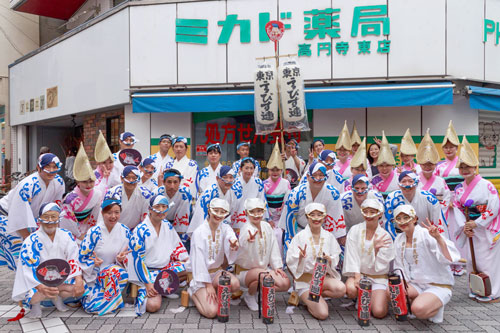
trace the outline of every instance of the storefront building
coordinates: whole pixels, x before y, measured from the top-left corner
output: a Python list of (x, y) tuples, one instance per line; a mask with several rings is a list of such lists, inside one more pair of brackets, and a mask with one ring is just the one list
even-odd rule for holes
[[(262, 161), (267, 160), (276, 136), (255, 136), (253, 115), (253, 79), (260, 58), (274, 55), (274, 46), (265, 33), (265, 24), (272, 19), (285, 23), (285, 33), (279, 45), (279, 55), (291, 55), (299, 62), (305, 82), (306, 104), (311, 131), (292, 134), (301, 142), (299, 154), (306, 159), (312, 137), (322, 137), (332, 149), (346, 119), (351, 129), (354, 121), (361, 136), (380, 137), (383, 129), (391, 142), (398, 143), (409, 127), (417, 144), (428, 127), (436, 144), (440, 144), (450, 118), (460, 136), (465, 135), (479, 152), (482, 175), (500, 179), (500, 160), (497, 154), (500, 136), (500, 20), (500, 2), (495, 0), (358, 0), (318, 0), (311, 2), (296, 0), (184, 1), (131, 1), (118, 6), (71, 31), (10, 66), (10, 123), (16, 131), (11, 140), (14, 146), (13, 169), (23, 171), (34, 167), (38, 146), (62, 143), (70, 128), (80, 128), (89, 156), (93, 156), (93, 141), (99, 128), (105, 131), (110, 144), (116, 143), (115, 133), (125, 130), (133, 132), (141, 141), (135, 146), (144, 155), (157, 152), (159, 135), (166, 133), (188, 137), (190, 153), (200, 165), (205, 163), (206, 145), (219, 141), (223, 147), (222, 159), (227, 165), (236, 159), (236, 144), (242, 140), (254, 142), (250, 153)], [(32, 100), (39, 107), (30, 108)]]

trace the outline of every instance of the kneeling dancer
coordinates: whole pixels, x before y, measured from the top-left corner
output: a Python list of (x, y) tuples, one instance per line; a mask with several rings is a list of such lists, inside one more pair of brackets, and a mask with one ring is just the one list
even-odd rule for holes
[(449, 266), (460, 259), (460, 254), (452, 242), (441, 235), (437, 226), (431, 224), (428, 219), (426, 223), (417, 224), (417, 216), (414, 208), (410, 205), (400, 205), (394, 211), (395, 221), (403, 232), (397, 236), (394, 242), (396, 255), (394, 268), (402, 271), (409, 284), (407, 292), (411, 301), (411, 311), (418, 319), (428, 319), (436, 324), (443, 321), (444, 306), (450, 301), (452, 294), (452, 287), (454, 283), (454, 278)]
[[(80, 297), (84, 292), (84, 285), (81, 268), (78, 263), (78, 247), (73, 237), (69, 231), (59, 228), (60, 215), (61, 209), (56, 203), (48, 203), (41, 206), (38, 220), (40, 227), (37, 231), (29, 235), (24, 241), (21, 248), (12, 295), (13, 301), (23, 301), (23, 306), (31, 307), (30, 317), (39, 319), (42, 315), (40, 302), (47, 299), (52, 299), (56, 307), (60, 312), (69, 309), (64, 305), (63, 298)], [(36, 274), (37, 268), (41, 263), (51, 259), (62, 259), (69, 263), (70, 271), (65, 282), (57, 287), (50, 287), (42, 284)]]
[[(340, 275), (335, 269), (339, 260), (341, 249), (334, 234), (322, 228), (324, 222), (327, 215), (325, 205), (318, 203), (310, 203), (305, 208), (305, 212), (308, 220), (308, 224), (304, 229), (294, 236), (288, 248), (286, 260), (290, 273), (293, 275), (296, 288), (301, 299), (313, 317), (322, 320), (328, 319), (328, 306), (323, 297), (339, 298), (344, 296), (346, 290), (345, 286), (340, 280)], [(312, 279), (317, 258), (325, 258), (327, 261), (327, 270), (323, 285), (322, 293), (319, 298), (319, 302), (309, 301), (309, 292)]]
[[(188, 292), (201, 315), (208, 318), (214, 318), (217, 314), (218, 305), (216, 289), (218, 288), (219, 278), (223, 270), (224, 257), (226, 257), (229, 265), (235, 262), (239, 245), (237, 238), (232, 228), (227, 224), (222, 222), (228, 215), (230, 211), (229, 205), (227, 201), (219, 198), (213, 198), (209, 205), (208, 217), (205, 220), (192, 234), (190, 256), (192, 259), (192, 278)], [(232, 273), (226, 273), (230, 275), (231, 293), (240, 289), (240, 283)]]
[(245, 201), (245, 213), (250, 223), (246, 223), (240, 231), (240, 246), (236, 263), (235, 272), (240, 282), (241, 286), (248, 290), (243, 294), (243, 298), (251, 311), (258, 311), (257, 294), (259, 275), (262, 272), (269, 272), (274, 280), (276, 291), (286, 291), (290, 286), (290, 282), (286, 274), (282, 269), (283, 265), (278, 242), (274, 234), (274, 230), (270, 224), (262, 220), (266, 210), (266, 205), (260, 198), (250, 198)]

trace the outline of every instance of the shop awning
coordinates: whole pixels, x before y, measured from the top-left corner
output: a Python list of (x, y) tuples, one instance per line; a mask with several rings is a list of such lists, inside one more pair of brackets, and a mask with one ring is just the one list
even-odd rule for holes
[[(450, 82), (441, 82), (437, 83), (399, 84), (368, 85), (306, 88), (306, 108), (311, 109), (325, 109), (371, 107), (390, 107), (436, 105), (453, 104), (453, 90), (454, 84)], [(171, 112), (203, 112), (226, 111), (254, 111), (254, 101), (253, 90), (219, 90), (217, 91), (169, 92), (147, 93), (133, 93), (132, 100), (134, 113)]]
[(487, 88), (471, 86), (468, 86), (468, 92), (470, 96), (470, 107), (473, 109), (477, 109), (493, 111), (500, 111), (500, 89)]

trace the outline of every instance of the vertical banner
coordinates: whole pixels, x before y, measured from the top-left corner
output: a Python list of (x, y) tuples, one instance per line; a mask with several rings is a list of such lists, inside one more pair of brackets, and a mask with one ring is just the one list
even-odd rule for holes
[(256, 134), (260, 135), (263, 134), (268, 134), (274, 130), (278, 121), (278, 99), (276, 71), (271, 65), (264, 63), (259, 65), (254, 76), (254, 111)]
[(281, 104), (283, 115), (283, 130), (288, 132), (301, 131), (309, 131), (305, 102), (304, 85), (300, 67), (295, 59), (289, 59), (279, 69), (279, 80)]

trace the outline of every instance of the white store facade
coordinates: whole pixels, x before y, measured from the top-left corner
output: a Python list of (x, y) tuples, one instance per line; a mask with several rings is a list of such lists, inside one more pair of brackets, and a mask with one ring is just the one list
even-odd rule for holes
[[(253, 76), (261, 57), (274, 55), (274, 46), (262, 31), (268, 20), (281, 20), (287, 28), (279, 45), (279, 55), (296, 54), (306, 84), (306, 100), (311, 132), (301, 134), (301, 155), (306, 159), (308, 144), (313, 137), (322, 137), (332, 149), (346, 119), (351, 128), (354, 121), (361, 136), (380, 136), (383, 129), (391, 141), (398, 143), (408, 127), (417, 143), (428, 128), (436, 144), (440, 143), (451, 118), (459, 135), (466, 135), (480, 153), (483, 176), (500, 179), (500, 160), (497, 154), (500, 135), (500, 63), (500, 0), (358, 0), (317, 0), (308, 2), (297, 0), (226, 0), (222, 1), (129, 1), (110, 10), (10, 65), (10, 124), (13, 128), (13, 170), (33, 170), (40, 145), (49, 145), (59, 154), (57, 147), (68, 127), (83, 124), (88, 117), (119, 111), (124, 114), (124, 129), (134, 133), (141, 141), (135, 146), (144, 156), (157, 151), (158, 139), (163, 132), (188, 137), (192, 157), (203, 163), (207, 144), (217, 141), (223, 144), (223, 162), (230, 163), (236, 159), (235, 146), (241, 140), (253, 140), (252, 154), (262, 161), (267, 160), (274, 138), (255, 136), (253, 124)], [(31, 110), (31, 100), (39, 105)]]

